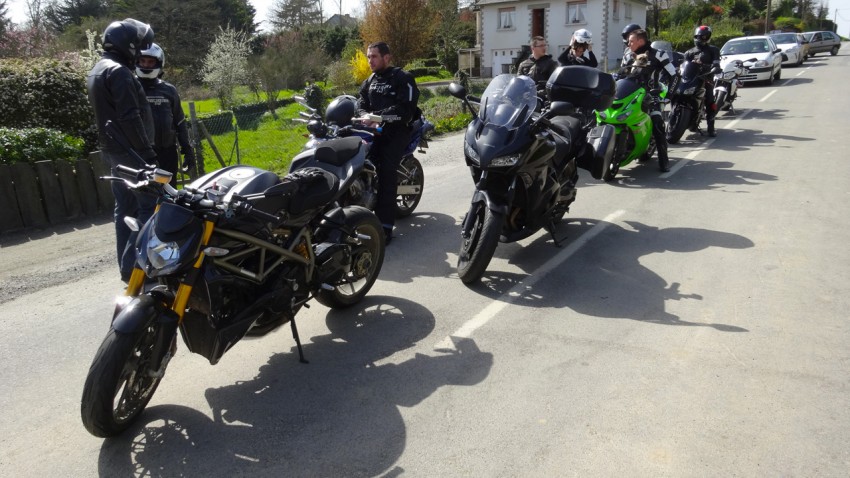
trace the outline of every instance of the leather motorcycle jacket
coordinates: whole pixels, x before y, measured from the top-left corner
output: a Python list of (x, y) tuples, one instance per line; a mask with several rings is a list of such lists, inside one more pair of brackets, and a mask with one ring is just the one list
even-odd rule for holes
[(719, 68), (721, 57), (719, 49), (715, 46), (708, 44), (701, 46), (695, 46), (685, 52), (684, 56), (686, 61), (697, 61), (697, 59), (700, 66), (701, 73), (706, 73), (715, 67)]
[(181, 150), (184, 154), (191, 149), (188, 134), (188, 130), (177, 89), (171, 84), (158, 78), (151, 79), (139, 78), (151, 110), (154, 127), (154, 139), (153, 143), (156, 148), (169, 148), (179, 143)]
[(415, 118), (418, 108), (419, 90), (414, 79), (410, 74), (398, 67), (387, 67), (383, 71), (374, 73), (361, 84), (357, 108), (359, 114), (368, 113), (382, 116), (384, 120), (384, 130), (407, 129)]
[(110, 120), (119, 127), (126, 140), (146, 161), (156, 156), (152, 148), (151, 139), (153, 135), (152, 115), (143, 88), (133, 72), (118, 54), (111, 52), (104, 52), (102, 57), (87, 75), (86, 81), (89, 100), (94, 111), (99, 145), (102, 151), (114, 153), (126, 153), (120, 145), (105, 134), (104, 125)]
[[(645, 45), (633, 53), (627, 64), (623, 66), (618, 74), (620, 77), (637, 76), (652, 85), (662, 81), (669, 86), (676, 74), (676, 69), (672, 64), (669, 55), (663, 50), (658, 50), (647, 45)], [(640, 58), (645, 55), (647, 64), (641, 68), (632, 68)]]

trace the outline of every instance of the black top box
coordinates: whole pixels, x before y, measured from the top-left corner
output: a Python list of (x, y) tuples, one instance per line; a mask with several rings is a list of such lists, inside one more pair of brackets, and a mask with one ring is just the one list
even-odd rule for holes
[(549, 101), (567, 101), (578, 107), (599, 110), (610, 108), (615, 94), (615, 82), (612, 76), (595, 68), (584, 66), (561, 66), (554, 71), (546, 83), (546, 93)]

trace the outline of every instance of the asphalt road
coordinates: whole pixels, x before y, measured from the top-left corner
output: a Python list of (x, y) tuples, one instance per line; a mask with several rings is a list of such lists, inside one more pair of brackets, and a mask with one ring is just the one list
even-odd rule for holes
[(0, 476), (442, 476), (503, 477), (608, 476), (848, 476), (850, 462), (850, 340), (847, 275), (850, 235), (847, 152), (850, 58), (844, 51), (836, 57), (819, 55), (801, 68), (787, 68), (777, 85), (742, 88), (735, 115), (720, 115), (716, 140), (687, 133), (681, 145), (671, 146), (672, 172), (661, 175), (655, 163), (625, 167), (614, 184), (599, 183), (583, 173), (576, 203), (558, 233), (566, 242), (557, 249), (544, 231), (518, 244), (500, 244), (481, 285), (466, 288), (455, 275), (459, 227), (473, 188), (462, 159), (459, 134), (436, 139), (422, 159), (426, 169), (425, 195), (415, 215), (399, 224), (379, 281), (361, 306), (333, 312), (317, 304), (297, 317), (309, 364), (300, 364), (286, 327), (260, 339), (242, 341), (215, 366), (181, 348), (139, 425), (118, 439), (102, 440), (87, 435), (79, 419), (80, 394), (87, 368), (108, 327), (113, 297), (122, 290), (114, 261), (112, 224), (76, 224), (59, 231), (0, 238)]

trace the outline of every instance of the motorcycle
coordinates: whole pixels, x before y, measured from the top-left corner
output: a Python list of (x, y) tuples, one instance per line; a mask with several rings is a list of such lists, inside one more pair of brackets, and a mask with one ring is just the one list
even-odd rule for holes
[[(309, 111), (300, 113), (303, 118), (295, 120), (306, 123), (310, 136), (301, 153), (294, 158), (290, 166), (290, 172), (308, 166), (325, 167), (321, 161), (316, 161), (311, 152), (325, 141), (352, 135), (359, 135), (367, 145), (371, 143), (375, 134), (381, 134), (381, 129), (357, 128), (350, 128), (356, 109), (356, 98), (349, 95), (340, 95), (327, 106), (324, 119), (316, 109), (309, 106), (303, 97), (295, 96), (296, 101)], [(427, 136), (434, 130), (434, 125), (426, 119), (423, 114), (413, 122), (411, 137), (398, 168), (398, 186), (396, 208), (396, 217), (401, 218), (411, 215), (419, 204), (424, 190), (424, 173), (420, 161), (414, 156), (414, 152), (425, 153), (428, 146)], [(377, 199), (378, 183), (376, 166), (368, 158), (361, 174), (353, 182), (347, 194), (340, 198), (341, 205), (351, 204), (360, 205), (374, 211)], [(378, 116), (373, 115), (370, 119), (379, 122), (383, 120)]]
[(737, 89), (744, 84), (739, 78), (748, 73), (748, 67), (755, 63), (756, 57), (745, 61), (739, 60), (733, 60), (726, 64), (722, 71), (714, 75), (714, 91), (715, 101), (717, 105), (718, 111), (725, 110), (729, 110), (734, 114), (733, 102), (737, 97)]
[[(587, 131), (575, 104), (563, 100), (567, 97), (590, 98), (597, 92), (590, 87), (580, 88), (565, 87), (557, 80), (569, 77), (569, 69), (591, 70), (594, 75), (606, 75), (592, 68), (573, 66), (556, 68), (546, 86), (549, 103), (538, 111), (538, 107), (543, 101), (537, 97), (535, 82), (527, 76), (499, 75), (491, 81), (480, 98), (468, 95), (464, 87), (456, 83), (449, 85), (449, 94), (463, 101), (473, 116), (465, 134), (464, 155), (476, 187), (469, 210), (462, 221), (462, 240), (457, 266), (459, 278), (466, 284), (474, 283), (483, 276), (499, 242), (514, 242), (530, 236), (543, 227), (550, 233), (557, 247), (561, 244), (555, 236), (554, 227), (569, 210), (576, 197), (577, 172), (577, 156), (594, 156), (586, 140)], [(597, 76), (587, 77), (590, 83), (599, 80)], [(596, 167), (600, 176), (603, 167)]]
[[(143, 225), (131, 217), (124, 222), (139, 235), (135, 243), (137, 261), (124, 295), (117, 302), (111, 325), (90, 366), (82, 394), (81, 415), (84, 426), (93, 435), (104, 438), (122, 433), (139, 417), (157, 389), (176, 350), (178, 329), (188, 350), (204, 357), (213, 365), (243, 337), (264, 335), (289, 321), (301, 362), (305, 360), (295, 321), (296, 313), (312, 299), (331, 308), (344, 308), (358, 303), (374, 285), (384, 261), (384, 236), (380, 222), (372, 212), (360, 206), (337, 206), (337, 199), (345, 193), (365, 160), (365, 150), (359, 139), (347, 138), (325, 142), (316, 153), (350, 166), (342, 177), (318, 168), (305, 168), (281, 178), (271, 172), (248, 166), (231, 166), (209, 173), (179, 191), (168, 185), (172, 174), (148, 165), (136, 170), (122, 165), (116, 169), (122, 177), (104, 177), (111, 181), (122, 181), (130, 190), (158, 195), (158, 205), (152, 217)], [(106, 130), (134, 154), (111, 123)]]
[(653, 127), (650, 103), (662, 100), (667, 97), (668, 87), (662, 83), (659, 91), (650, 91), (637, 77), (630, 76), (619, 78), (616, 82), (614, 99), (610, 108), (596, 112), (596, 123), (604, 127), (598, 148), (610, 156), (609, 165), (603, 176), (604, 181), (613, 181), (620, 169), (636, 159), (640, 162), (648, 162), (656, 150), (655, 138), (652, 133)]
[(716, 70), (701, 73), (701, 65), (692, 61), (685, 61), (680, 68), (680, 79), (670, 93), (671, 99), (671, 108), (667, 126), (666, 137), (668, 144), (677, 144), (687, 128), (692, 131), (701, 131), (700, 124), (704, 116), (703, 106), (705, 99), (705, 81), (706, 77), (715, 75)]

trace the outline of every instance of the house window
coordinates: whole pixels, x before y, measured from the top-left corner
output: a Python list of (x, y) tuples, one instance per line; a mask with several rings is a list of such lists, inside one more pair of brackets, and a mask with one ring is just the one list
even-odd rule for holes
[(619, 19), (619, 0), (613, 0), (612, 17), (615, 21)]
[(499, 8), (499, 29), (514, 29), (516, 25), (515, 16), (516, 14), (514, 6), (509, 8)]
[(631, 19), (632, 17), (632, 7), (631, 3), (627, 2), (624, 5), (624, 10), (625, 10), (624, 14), (626, 19)]
[(585, 15), (585, 11), (587, 6), (587, 2), (568, 2), (567, 5), (567, 15), (568, 13), (567, 22), (569, 24), (586, 23)]

